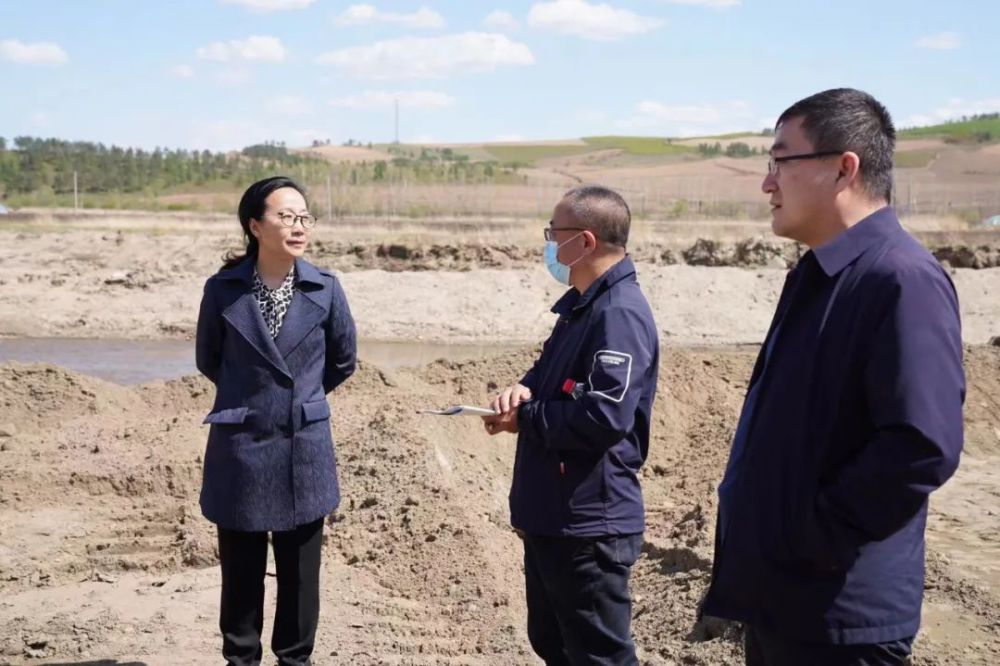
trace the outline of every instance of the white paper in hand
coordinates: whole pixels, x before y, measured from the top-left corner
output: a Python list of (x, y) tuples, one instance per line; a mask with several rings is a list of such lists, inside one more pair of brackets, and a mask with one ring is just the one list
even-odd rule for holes
[(442, 410), (420, 410), (420, 413), (425, 414), (451, 416), (458, 415), (485, 416), (497, 414), (493, 409), (462, 405), (455, 405)]

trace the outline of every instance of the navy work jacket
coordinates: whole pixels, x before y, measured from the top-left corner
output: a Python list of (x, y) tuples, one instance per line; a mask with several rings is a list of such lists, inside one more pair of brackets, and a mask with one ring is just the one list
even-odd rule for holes
[(533, 399), (518, 407), (519, 431), (510, 499), (511, 518), (513, 526), (531, 535), (588, 537), (642, 533), (644, 526), (644, 509), (638, 473), (648, 454), (651, 412), (656, 390), (659, 354), (657, 331), (650, 308), (640, 289), (632, 260), (627, 256), (603, 274), (582, 294), (572, 288), (551, 309), (559, 318), (535, 365), (520, 382), (532, 390)]
[(230, 269), (221, 271), (207, 280), (198, 319), (195, 360), (200, 371), (216, 385), (216, 402), (204, 422), (210, 425), (200, 501), (204, 516), (224, 529), (248, 531), (287, 531), (327, 515), (338, 505), (340, 496), (330, 422), (331, 411), (325, 395), (351, 376), (356, 366), (356, 332), (344, 292), (335, 276), (299, 258), (295, 262), (295, 292), (276, 339), (271, 337), (251, 288), (256, 256), (252, 256)]
[(951, 279), (930, 253), (900, 227), (893, 209), (880, 209), (831, 241), (807, 253), (789, 275), (753, 374), (725, 477), (719, 489), (720, 503), (712, 581), (703, 606), (704, 613), (757, 625), (788, 639), (840, 644), (871, 644), (907, 638), (918, 632), (924, 582), (924, 537), (928, 495), (955, 473), (963, 443), (962, 408), (965, 394), (959, 307)]

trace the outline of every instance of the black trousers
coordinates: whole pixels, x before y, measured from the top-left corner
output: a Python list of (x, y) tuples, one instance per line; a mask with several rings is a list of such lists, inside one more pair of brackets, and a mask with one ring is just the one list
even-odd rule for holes
[[(281, 666), (302, 666), (310, 664), (319, 617), (319, 578), (322, 542), (323, 518), (287, 532), (272, 532), (272, 536), (277, 578), (277, 600), (271, 647)], [(267, 561), (268, 533), (235, 531), (218, 528), (218, 534), (222, 581), (220, 627), (223, 637), (223, 656), (231, 666), (256, 666), (262, 662), (261, 634), (263, 625), (264, 586)]]
[(780, 638), (751, 625), (746, 625), (744, 642), (747, 666), (855, 666), (904, 666), (909, 664), (913, 638), (904, 639), (877, 644), (843, 645), (808, 643)]
[(532, 647), (548, 666), (571, 665), (629, 666), (638, 664), (630, 631), (631, 603), (628, 586), (631, 567), (638, 558), (642, 543), (642, 534), (591, 538), (543, 537), (524, 535), (528, 635)]

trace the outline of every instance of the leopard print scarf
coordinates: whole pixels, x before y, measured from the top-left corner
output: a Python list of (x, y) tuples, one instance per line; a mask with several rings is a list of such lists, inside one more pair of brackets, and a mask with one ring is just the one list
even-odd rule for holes
[(267, 327), (272, 337), (276, 338), (281, 327), (294, 294), (295, 276), (294, 266), (279, 287), (273, 290), (269, 289), (263, 282), (255, 267), (252, 289)]

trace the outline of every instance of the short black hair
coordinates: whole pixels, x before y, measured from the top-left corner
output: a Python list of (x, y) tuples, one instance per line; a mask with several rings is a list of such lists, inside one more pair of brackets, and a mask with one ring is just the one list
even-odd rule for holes
[(860, 176), (864, 191), (873, 199), (882, 199), (891, 202), (893, 186), (893, 166), (896, 132), (889, 111), (869, 93), (849, 88), (838, 88), (820, 92), (797, 102), (783, 112), (776, 123), (775, 127), (790, 119), (801, 118), (804, 134), (812, 143), (815, 151), (848, 151), (856, 153), (860, 159)]
[(592, 231), (600, 241), (625, 248), (627, 243), (630, 229), (631, 216), (629, 208), (623, 197), (609, 188), (597, 185), (586, 185), (569, 190), (562, 199), (567, 201), (575, 219), (581, 226)]

